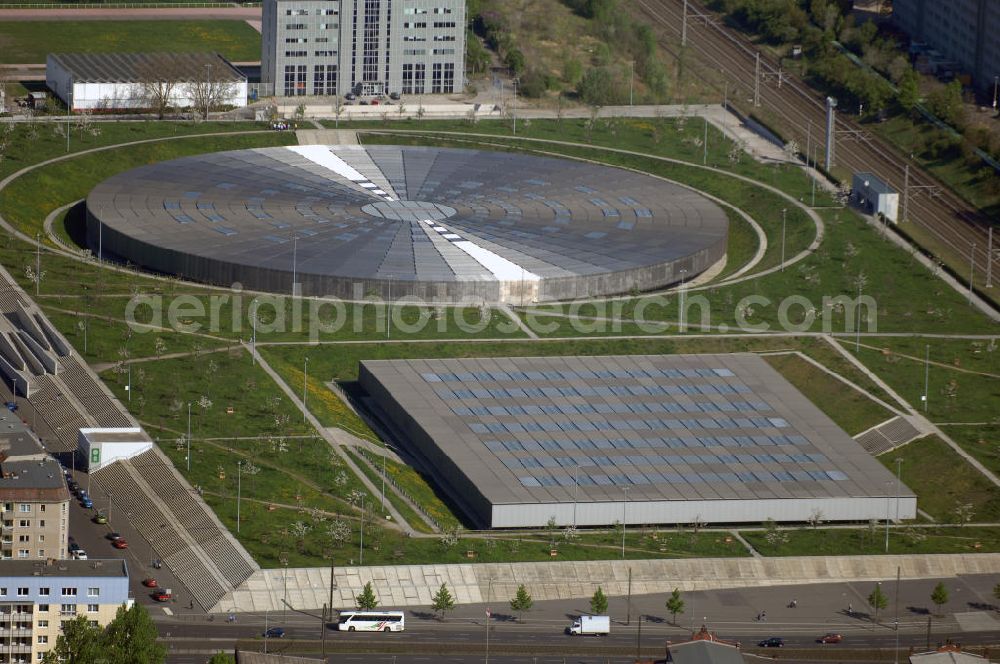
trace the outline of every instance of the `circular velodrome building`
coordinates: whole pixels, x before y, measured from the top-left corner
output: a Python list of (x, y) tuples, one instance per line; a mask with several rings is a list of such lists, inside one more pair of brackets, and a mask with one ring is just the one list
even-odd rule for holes
[(99, 184), (88, 196), (88, 244), (102, 258), (119, 258), (158, 272), (223, 286), (239, 283), (253, 290), (358, 299), (387, 292), (441, 303), (550, 301), (603, 296), (662, 287), (691, 278), (725, 258), (728, 218), (718, 205), (695, 192), (648, 175), (590, 163), (501, 152), (426, 147), (306, 145), (212, 153), (153, 164), (116, 175)]

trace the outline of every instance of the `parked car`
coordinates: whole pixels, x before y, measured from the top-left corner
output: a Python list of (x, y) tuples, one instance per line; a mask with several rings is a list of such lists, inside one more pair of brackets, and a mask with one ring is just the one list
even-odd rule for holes
[(69, 490), (75, 492), (79, 487), (78, 483), (74, 480), (69, 480), (67, 483)]
[(168, 588), (166, 589), (161, 589), (157, 590), (151, 594), (152, 599), (158, 602), (167, 602), (173, 599), (172, 590)]
[(70, 539), (68, 547), (70, 553), (74, 553), (81, 549), (80, 545), (71, 539)]
[(771, 637), (761, 641), (758, 644), (759, 647), (767, 648), (776, 647), (784, 647), (784, 642), (783, 638), (779, 637)]
[(117, 549), (127, 549), (128, 545), (127, 541), (123, 538), (119, 538), (112, 542), (113, 546)]
[(81, 500), (81, 504), (84, 508), (88, 508), (88, 509), (93, 507), (93, 503), (89, 496), (84, 496)]
[(348, 93), (343, 97), (347, 100), (352, 101), (356, 99), (357, 98), (356, 94), (352, 93)]
[(11, 412), (15, 412), (18, 410), (18, 406), (16, 402), (10, 401), (9, 401), (5, 403), (6, 408)]
[(143, 580), (143, 585), (149, 588), (158, 588), (158, 581), (154, 578), (150, 577)]
[(107, 516), (103, 513), (99, 512), (93, 519), (94, 523), (99, 524), (107, 524), (108, 522)]
[(838, 633), (828, 633), (818, 639), (818, 642), (822, 644), (832, 644), (839, 643), (843, 640), (843, 636)]
[(285, 634), (285, 630), (280, 627), (270, 627), (262, 634), (263, 638), (283, 638)]
[(88, 558), (87, 552), (81, 548), (76, 549), (78, 550), (73, 551), (72, 555), (73, 559), (80, 560), (87, 560)]
[(120, 533), (116, 532), (117, 531), (112, 531), (106, 535), (107, 539), (114, 541), (120, 539), (121, 537)]
[(391, 92), (389, 95), (390, 99), (395, 100), (399, 100), (400, 98), (400, 93), (396, 92)]

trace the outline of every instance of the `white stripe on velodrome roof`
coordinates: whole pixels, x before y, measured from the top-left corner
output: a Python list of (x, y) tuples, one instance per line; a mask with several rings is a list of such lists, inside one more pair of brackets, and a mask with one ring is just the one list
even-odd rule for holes
[(500, 281), (540, 281), (540, 276), (495, 253), (468, 240), (431, 220), (422, 221), (429, 226), (454, 246), (467, 254), (491, 273)]
[[(323, 167), (360, 186), (370, 193), (372, 189), (378, 189), (378, 185), (372, 182), (368, 178), (331, 151), (328, 146), (318, 145), (305, 145), (301, 146), (287, 146), (288, 149)], [(395, 200), (390, 196), (386, 195), (383, 190), (381, 197), (387, 200)]]

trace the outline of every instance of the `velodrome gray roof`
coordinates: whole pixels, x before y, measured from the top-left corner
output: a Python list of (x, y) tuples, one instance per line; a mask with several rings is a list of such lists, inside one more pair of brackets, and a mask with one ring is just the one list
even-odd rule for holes
[(124, 83), (145, 81), (155, 73), (169, 76), (171, 81), (204, 81), (207, 74), (206, 66), (211, 66), (211, 80), (240, 81), (247, 78), (225, 58), (217, 53), (197, 52), (155, 52), (151, 53), (55, 53), (48, 56), (68, 72), (77, 83)]
[[(455, 470), (492, 505), (544, 504), (622, 501), (627, 486), (627, 501), (789, 501), (883, 497), (896, 490), (892, 474), (757, 355), (748, 354), (725, 355), (614, 356), (396, 360), (362, 361), (360, 381), (381, 417), (442, 474)], [(884, 514), (884, 501), (867, 506)], [(827, 509), (827, 519), (837, 519), (836, 509)], [(730, 520), (702, 513), (707, 521)], [(903, 487), (901, 496), (914, 495)]]
[[(361, 296), (391, 284), (393, 294), (457, 300), (503, 300), (503, 283), (538, 290), (528, 299), (551, 300), (652, 288), (694, 276), (724, 256), (728, 231), (728, 216), (715, 203), (692, 191), (643, 174), (579, 161), (475, 150), (388, 146), (292, 146), (200, 155), (141, 167), (109, 178), (92, 190), (86, 205), (92, 221), (103, 223), (103, 250), (160, 271), (224, 285), (237, 281), (248, 287), (290, 293), (293, 269), (305, 295), (355, 296), (357, 284), (365, 284)], [(96, 223), (88, 223), (88, 242), (97, 250)]]

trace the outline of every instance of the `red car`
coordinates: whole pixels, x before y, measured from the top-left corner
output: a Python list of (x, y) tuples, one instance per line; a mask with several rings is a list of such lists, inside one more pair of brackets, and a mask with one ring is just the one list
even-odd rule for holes
[(832, 644), (839, 643), (843, 640), (843, 636), (838, 633), (828, 633), (818, 639), (818, 642), (822, 644)]
[(142, 582), (144, 586), (150, 588), (157, 588), (158, 584), (155, 578), (147, 578)]
[(123, 538), (119, 538), (112, 542), (113, 546), (118, 549), (127, 549), (128, 545), (127, 541)]
[(173, 598), (172, 594), (169, 589), (163, 589), (155, 591), (151, 596), (154, 600), (158, 602), (168, 602)]

